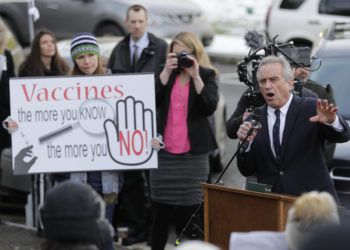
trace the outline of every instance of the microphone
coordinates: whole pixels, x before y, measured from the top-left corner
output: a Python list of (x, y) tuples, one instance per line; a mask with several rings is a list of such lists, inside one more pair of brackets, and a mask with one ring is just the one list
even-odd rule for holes
[(241, 145), (240, 152), (241, 154), (245, 152), (247, 149), (250, 143), (247, 139), (254, 131), (255, 130), (259, 130), (261, 127), (260, 121), (261, 115), (261, 110), (257, 108), (255, 108), (251, 114), (247, 117), (245, 121), (249, 121), (250, 122), (252, 126), (247, 133), (247, 134), (244, 140), (243, 139), (243, 144)]
[(248, 31), (244, 36), (245, 41), (247, 46), (249, 47), (254, 51), (260, 49), (264, 47), (264, 39), (263, 35), (258, 32), (254, 30), (252, 31)]

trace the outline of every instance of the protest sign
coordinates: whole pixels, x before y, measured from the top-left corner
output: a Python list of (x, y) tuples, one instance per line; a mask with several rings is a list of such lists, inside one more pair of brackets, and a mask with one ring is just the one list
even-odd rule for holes
[(86, 76), (56, 77), (16, 78), (10, 79), (11, 113), (11, 118), (17, 122), (18, 128), (12, 135), (13, 164), (14, 174), (69, 172), (157, 168), (157, 153), (151, 148), (151, 139), (156, 135), (154, 74), (126, 74), (124, 75)]

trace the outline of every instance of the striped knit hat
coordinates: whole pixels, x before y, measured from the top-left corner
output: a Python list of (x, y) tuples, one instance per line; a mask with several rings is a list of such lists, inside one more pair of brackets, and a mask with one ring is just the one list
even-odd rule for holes
[(100, 49), (97, 43), (96, 38), (95, 36), (90, 33), (77, 33), (73, 38), (71, 44), (71, 56), (74, 62), (78, 56), (79, 56), (83, 54), (96, 54), (98, 57), (100, 54)]

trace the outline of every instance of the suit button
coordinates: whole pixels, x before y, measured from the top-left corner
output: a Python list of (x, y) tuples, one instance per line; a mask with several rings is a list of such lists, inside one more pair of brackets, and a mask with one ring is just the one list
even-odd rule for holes
[(280, 171), (279, 174), (282, 175), (285, 173), (282, 171)]

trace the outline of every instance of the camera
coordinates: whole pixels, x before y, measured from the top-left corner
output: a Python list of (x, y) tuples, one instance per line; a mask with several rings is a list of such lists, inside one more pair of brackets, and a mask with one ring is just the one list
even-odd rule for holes
[(286, 55), (287, 59), (290, 63), (292, 66), (301, 67), (299, 66), (306, 67), (310, 67), (311, 64), (310, 59), (311, 54), (310, 47), (299, 47), (289, 46), (287, 47), (281, 47), (280, 49), (281, 53), (277, 53), (279, 54)]
[(192, 66), (193, 65), (193, 61), (189, 58), (186, 56), (191, 55), (192, 55), (192, 54), (186, 51), (181, 51), (183, 52), (177, 53), (178, 64), (178, 68), (188, 68)]
[(272, 41), (267, 41), (267, 44), (263, 44), (262, 39), (257, 32), (248, 32), (245, 38), (248, 46), (253, 45), (255, 46), (251, 46), (252, 49), (242, 62), (239, 63), (237, 67), (237, 71), (240, 81), (244, 83), (248, 86), (248, 90), (246, 94), (248, 102), (248, 109), (252, 110), (260, 104), (259, 98), (261, 97), (258, 83), (257, 75), (257, 71), (260, 63), (263, 58), (271, 55), (278, 56), (284, 56), (289, 63), (293, 67), (310, 67), (311, 63), (310, 58), (310, 47), (297, 47), (290, 43), (280, 44), (275, 43), (276, 36)]

